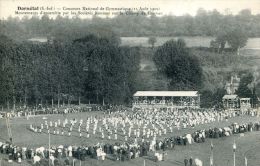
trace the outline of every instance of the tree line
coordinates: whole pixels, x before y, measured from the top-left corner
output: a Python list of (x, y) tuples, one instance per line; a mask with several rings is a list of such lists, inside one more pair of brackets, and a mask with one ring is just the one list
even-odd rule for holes
[(79, 102), (103, 103), (120, 104), (128, 102), (135, 90), (136, 74), (139, 69), (139, 62), (140, 58), (138, 48), (120, 47), (116, 39), (103, 37), (90, 34), (85, 37), (77, 39), (65, 44), (59, 42), (35, 44), (30, 42), (19, 43), (15, 42), (7, 37), (2, 35), (0, 38), (0, 58), (1, 62), (0, 79), (0, 104), (7, 106), (22, 104), (49, 104), (53, 103), (58, 104), (75, 102)]
[(249, 9), (245, 9), (241, 11), (236, 15), (229, 13), (222, 14), (216, 10), (211, 11), (207, 11), (203, 9), (198, 9), (197, 14), (194, 16), (187, 15), (177, 16), (168, 15), (160, 17), (153, 15), (149, 17), (140, 15), (138, 16), (121, 15), (113, 18), (102, 18), (95, 16), (91, 19), (81, 19), (77, 17), (71, 18), (58, 16), (54, 19), (50, 18), (46, 15), (39, 17), (31, 17), (33, 18), (23, 17), (22, 19), (9, 17), (7, 20), (1, 20), (0, 27), (0, 32), (7, 35), (11, 38), (20, 41), (37, 36), (49, 36), (54, 37), (58, 40), (63, 41), (79, 38), (89, 33), (99, 32), (99, 33), (108, 29), (112, 29), (120, 36), (164, 36), (218, 36), (218, 41), (223, 44), (224, 41), (228, 40), (233, 43), (228, 37), (226, 33), (238, 27), (241, 32), (249, 37), (260, 37), (260, 14), (253, 15)]

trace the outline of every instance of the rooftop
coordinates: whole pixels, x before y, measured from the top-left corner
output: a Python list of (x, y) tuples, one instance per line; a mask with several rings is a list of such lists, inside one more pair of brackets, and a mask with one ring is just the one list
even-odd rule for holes
[(36, 37), (28, 39), (28, 41), (34, 42), (45, 43), (48, 41), (47, 37)]
[(161, 97), (166, 96), (164, 97), (171, 96), (183, 97), (186, 96), (195, 97), (199, 95), (198, 91), (138, 91), (132, 96), (137, 96), (158, 97), (156, 96), (160, 97), (161, 95)]
[(235, 99), (239, 96), (235, 95), (225, 95), (224, 94), (223, 99)]

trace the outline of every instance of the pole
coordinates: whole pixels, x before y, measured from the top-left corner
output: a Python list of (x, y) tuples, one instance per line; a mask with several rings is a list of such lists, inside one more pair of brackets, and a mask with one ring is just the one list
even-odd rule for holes
[(236, 166), (235, 158), (236, 144), (234, 139), (233, 148), (233, 154), (234, 166)]
[(48, 142), (49, 146), (48, 144), (49, 148), (49, 166), (50, 166), (50, 131), (49, 133)]
[(75, 159), (73, 159), (73, 166), (75, 166)]
[(145, 166), (146, 165), (145, 160), (144, 158), (144, 165), (142, 166)]
[(211, 140), (211, 155), (210, 166), (213, 166), (214, 164), (213, 151), (213, 145)]
[(7, 114), (6, 112), (5, 117), (7, 130), (9, 139), (11, 144), (12, 144), (13, 140), (11, 129), (10, 124), (8, 112)]
[(245, 166), (247, 166), (247, 158), (245, 156)]
[(233, 154), (234, 160), (233, 158), (234, 162), (234, 166), (236, 166), (235, 159), (235, 150), (234, 152), (234, 156)]

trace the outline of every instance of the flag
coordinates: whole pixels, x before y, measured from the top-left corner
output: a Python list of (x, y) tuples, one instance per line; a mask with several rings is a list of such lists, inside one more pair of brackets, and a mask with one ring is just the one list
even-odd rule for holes
[(247, 166), (247, 158), (245, 156), (245, 166)]
[(233, 147), (233, 152), (237, 151), (236, 150), (236, 144), (234, 140)]

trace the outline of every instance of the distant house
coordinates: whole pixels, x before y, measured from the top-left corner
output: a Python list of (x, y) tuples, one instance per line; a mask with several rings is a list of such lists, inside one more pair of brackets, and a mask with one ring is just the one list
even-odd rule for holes
[(27, 40), (30, 41), (34, 43), (47, 43), (48, 41), (47, 37), (33, 37), (35, 38), (31, 38)]
[(238, 78), (237, 75), (233, 75), (235, 76), (231, 76), (230, 82), (227, 82), (225, 88), (228, 95), (231, 95), (235, 94), (239, 86), (240, 80), (239, 76)]
[(35, 44), (48, 43), (52, 44), (53, 43), (54, 37), (33, 37), (35, 38), (26, 39), (29, 41)]

